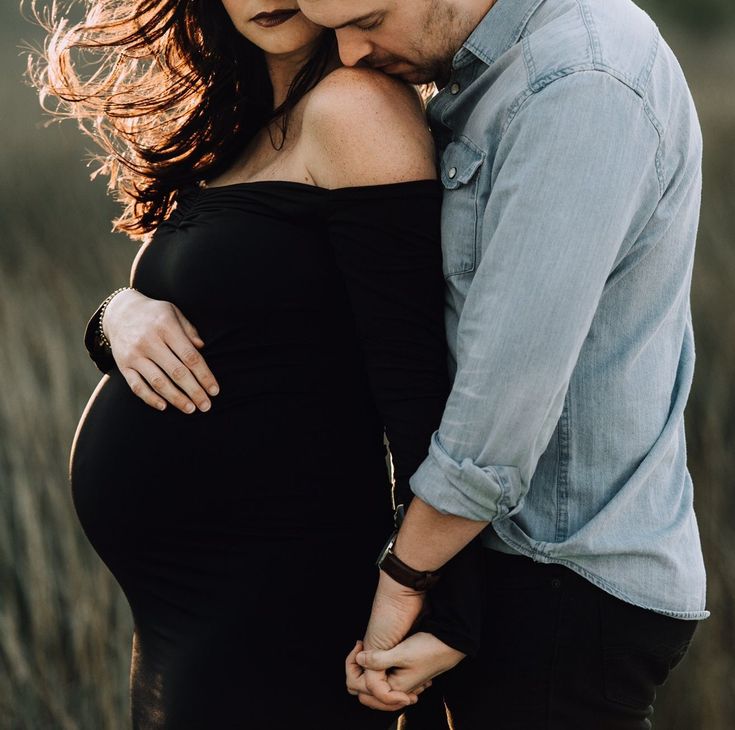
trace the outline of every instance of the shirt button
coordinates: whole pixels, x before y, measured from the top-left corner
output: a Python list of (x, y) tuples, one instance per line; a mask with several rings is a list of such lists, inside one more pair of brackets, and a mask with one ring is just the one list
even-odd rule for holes
[(461, 88), (459, 83), (455, 82), (451, 84), (450, 88), (450, 92), (453, 96), (454, 95), (458, 94)]
[(455, 178), (457, 173), (457, 168), (455, 167), (451, 167), (448, 171), (448, 177), (451, 179)]

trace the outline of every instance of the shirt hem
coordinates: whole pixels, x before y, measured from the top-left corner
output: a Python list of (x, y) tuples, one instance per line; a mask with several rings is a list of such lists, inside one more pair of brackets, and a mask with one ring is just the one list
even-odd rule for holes
[[(558, 564), (568, 568), (611, 595), (632, 605), (670, 617), (685, 620), (701, 620), (709, 618), (711, 614), (708, 610), (692, 611), (679, 611), (647, 605), (633, 598), (598, 575), (567, 559), (550, 556), (539, 550), (518, 543), (511, 538), (494, 530), (494, 534), (507, 545), (519, 553), (537, 562)], [(485, 548), (491, 550), (498, 550), (484, 543)]]

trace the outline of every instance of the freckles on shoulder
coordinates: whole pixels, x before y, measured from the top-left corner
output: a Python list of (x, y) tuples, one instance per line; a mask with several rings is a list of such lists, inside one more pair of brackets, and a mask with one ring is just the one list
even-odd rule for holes
[(404, 82), (372, 69), (342, 67), (330, 73), (311, 92), (304, 108), (303, 134), (307, 144), (308, 167), (317, 184), (327, 187), (338, 187), (379, 184), (436, 178), (433, 142), (418, 93)]

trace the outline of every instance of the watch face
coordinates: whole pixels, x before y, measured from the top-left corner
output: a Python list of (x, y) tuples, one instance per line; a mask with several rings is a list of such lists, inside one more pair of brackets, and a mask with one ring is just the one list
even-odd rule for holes
[(379, 567), (383, 561), (388, 552), (392, 547), (395, 541), (397, 534), (397, 529), (391, 535), (380, 552), (375, 564)]

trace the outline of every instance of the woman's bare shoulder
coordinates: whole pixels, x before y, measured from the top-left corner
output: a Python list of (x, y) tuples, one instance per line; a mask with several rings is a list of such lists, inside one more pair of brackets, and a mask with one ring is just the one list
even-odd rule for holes
[(433, 143), (424, 114), (420, 98), (414, 89), (403, 82), (373, 69), (340, 67), (328, 75), (310, 92), (304, 108), (302, 133), (306, 146), (307, 167), (317, 184), (326, 187), (337, 187), (391, 183), (436, 177)]

